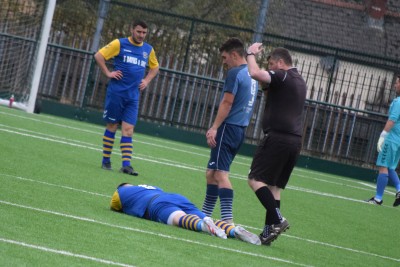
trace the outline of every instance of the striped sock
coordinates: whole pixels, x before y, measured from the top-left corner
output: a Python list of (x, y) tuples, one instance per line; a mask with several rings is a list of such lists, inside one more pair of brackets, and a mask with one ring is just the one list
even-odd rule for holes
[(202, 220), (196, 215), (187, 214), (187, 215), (182, 216), (179, 220), (179, 227), (186, 229), (188, 229), (194, 231), (201, 231)]
[(232, 211), (233, 207), (233, 190), (228, 188), (220, 188), (219, 190), (219, 194), (221, 210), (221, 219), (225, 221), (229, 221), (233, 220), (233, 215)]
[(207, 184), (206, 192), (206, 196), (203, 204), (202, 211), (206, 216), (211, 217), (218, 198), (218, 186), (213, 184)]
[(115, 138), (115, 132), (112, 132), (106, 129), (103, 138), (103, 156), (102, 163), (110, 163), (111, 160), (110, 160), (113, 147)]
[(235, 237), (234, 232), (235, 226), (231, 224), (226, 223), (226, 222), (221, 220), (217, 220), (215, 223), (215, 225), (224, 230), (227, 236), (234, 238)]
[(133, 148), (132, 141), (132, 137), (121, 136), (120, 146), (122, 157), (122, 167), (129, 166), (131, 165), (131, 160)]

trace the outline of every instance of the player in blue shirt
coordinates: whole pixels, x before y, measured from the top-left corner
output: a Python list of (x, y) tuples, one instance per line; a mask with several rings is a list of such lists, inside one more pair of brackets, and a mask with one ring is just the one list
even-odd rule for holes
[(382, 205), (384, 191), (389, 179), (389, 177), (397, 191), (393, 205), (396, 206), (400, 205), (400, 183), (399, 178), (395, 170), (397, 168), (400, 158), (400, 74), (397, 78), (394, 86), (397, 96), (390, 105), (389, 110), (388, 119), (381, 134), (377, 144), (377, 151), (379, 152), (376, 164), (378, 166), (379, 172), (377, 179), (376, 195), (367, 201), (368, 202), (377, 205)]
[(115, 211), (122, 212), (129, 215), (179, 227), (195, 231), (202, 231), (224, 239), (228, 237), (235, 237), (246, 242), (257, 245), (262, 244), (257, 235), (251, 233), (240, 226), (234, 226), (221, 221), (214, 221), (203, 213), (192, 203), (185, 197), (179, 194), (165, 192), (159, 187), (148, 185), (132, 185), (128, 183), (124, 183), (119, 185), (112, 197), (110, 205), (111, 209)]
[[(117, 39), (100, 49), (94, 56), (96, 61), (104, 75), (110, 78), (107, 89), (103, 118), (106, 122), (106, 129), (103, 138), (103, 150), (102, 169), (111, 170), (111, 155), (115, 139), (115, 134), (120, 123), (121, 125), (121, 135), (120, 146), (122, 157), (122, 165), (121, 172), (132, 175), (139, 175), (131, 165), (131, 161), (133, 148), (132, 143), (132, 138), (138, 115), (140, 92), (146, 88), (150, 82), (157, 74), (159, 70), (159, 66), (153, 47), (144, 41), (147, 34), (147, 25), (144, 21), (138, 20), (133, 22), (131, 30), (132, 34), (130, 37)], [(112, 72), (106, 67), (106, 61), (113, 58), (114, 60), (114, 67)], [(149, 73), (144, 78), (147, 64), (149, 67)]]
[(207, 131), (206, 136), (208, 145), (211, 149), (211, 153), (206, 172), (206, 181), (207, 185), (205, 198), (202, 210), (207, 216), (211, 216), (218, 199), (220, 199), (221, 215), (221, 219), (229, 223), (233, 223), (233, 189), (229, 177), (230, 166), (245, 138), (245, 132), (251, 118), (258, 89), (258, 83), (249, 76), (245, 54), (245, 49), (242, 41), (236, 38), (230, 38), (219, 49), (224, 67), (228, 69), (227, 75), (223, 89), (223, 92), (216, 117), (210, 129)]

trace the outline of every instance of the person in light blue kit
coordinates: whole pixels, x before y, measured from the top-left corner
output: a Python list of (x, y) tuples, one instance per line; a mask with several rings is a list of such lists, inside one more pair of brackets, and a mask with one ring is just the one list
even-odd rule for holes
[[(122, 165), (120, 172), (132, 175), (139, 175), (131, 165), (131, 161), (133, 149), (132, 138), (138, 115), (140, 92), (146, 88), (150, 82), (157, 74), (159, 70), (159, 65), (153, 47), (144, 41), (147, 34), (147, 24), (141, 20), (137, 20), (132, 23), (131, 31), (132, 35), (127, 38), (116, 39), (98, 51), (94, 57), (101, 70), (110, 80), (108, 84), (103, 118), (106, 122), (106, 127), (103, 139), (103, 150), (102, 169), (111, 170), (111, 155), (115, 139), (115, 134), (120, 123), (121, 125), (121, 135), (120, 146), (122, 157)], [(106, 67), (106, 60), (114, 58), (114, 68), (112, 72)], [(148, 73), (145, 78), (146, 66), (150, 66)]]
[(159, 187), (148, 185), (134, 185), (127, 183), (123, 183), (118, 186), (111, 199), (110, 206), (111, 210), (124, 213), (132, 216), (166, 224), (176, 226), (194, 231), (205, 232), (223, 239), (227, 239), (227, 237), (234, 237), (246, 242), (257, 245), (262, 244), (258, 236), (246, 230), (241, 226), (237, 226), (231, 225), (219, 220), (215, 221), (212, 218), (208, 217), (195, 206), (192, 202), (182, 195), (174, 193), (165, 192)]
[(223, 92), (216, 117), (211, 127), (206, 133), (207, 143), (211, 150), (206, 172), (206, 193), (203, 205), (202, 210), (207, 216), (212, 216), (218, 197), (220, 201), (221, 213), (221, 219), (229, 223), (233, 223), (233, 189), (229, 177), (230, 166), (244, 141), (246, 128), (249, 124), (251, 118), (258, 89), (258, 83), (250, 77), (247, 65), (245, 48), (241, 40), (237, 38), (229, 38), (219, 49), (224, 67), (228, 69), (227, 76), (224, 83)]
[(398, 75), (394, 86), (397, 96), (390, 105), (389, 110), (388, 119), (380, 136), (377, 145), (378, 157), (376, 163), (379, 169), (379, 173), (377, 179), (376, 195), (366, 201), (372, 204), (378, 205), (382, 205), (384, 191), (389, 179), (389, 177), (397, 191), (393, 205), (395, 207), (400, 205), (400, 183), (399, 178), (395, 170), (397, 168), (400, 158), (400, 75)]

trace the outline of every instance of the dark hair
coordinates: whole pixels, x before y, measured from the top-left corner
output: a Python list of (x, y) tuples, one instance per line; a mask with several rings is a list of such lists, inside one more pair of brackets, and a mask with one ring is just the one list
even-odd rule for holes
[(241, 57), (244, 57), (245, 55), (245, 50), (243, 42), (239, 39), (234, 37), (230, 37), (225, 43), (223, 43), (219, 49), (220, 53), (225, 52), (230, 53), (233, 51), (237, 52)]
[(127, 184), (130, 184), (125, 182), (120, 184), (117, 186), (117, 189)]
[(284, 48), (280, 47), (276, 48), (269, 54), (269, 55), (267, 59), (278, 60), (282, 59), (286, 65), (291, 66), (292, 66), (293, 62), (292, 63), (292, 58), (288, 50)]
[(136, 26), (140, 26), (144, 28), (145, 29), (149, 28), (148, 27), (147, 23), (145, 21), (141, 20), (134, 20), (132, 23), (132, 28), (135, 28)]

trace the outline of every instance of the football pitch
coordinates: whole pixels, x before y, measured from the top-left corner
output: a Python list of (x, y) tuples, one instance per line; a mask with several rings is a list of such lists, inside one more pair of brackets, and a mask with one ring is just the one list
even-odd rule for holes
[[(253, 245), (233, 239), (223, 240), (212, 236), (112, 212), (109, 208), (110, 197), (119, 183), (126, 182), (159, 186), (167, 191), (183, 194), (200, 208), (205, 192), (205, 169), (209, 154), (205, 139), (203, 148), (143, 134), (134, 134), (134, 152), (132, 162), (140, 176), (129, 176), (118, 172), (121, 163), (119, 147), (120, 132), (118, 131), (112, 157), (114, 171), (101, 170), (102, 138), (104, 128), (99, 125), (40, 114), (28, 114), (22, 111), (0, 106), (0, 266), (222, 266), (400, 266), (399, 246), (400, 208), (391, 207), (394, 200), (394, 187), (386, 187), (383, 206), (375, 206), (362, 201), (374, 195), (376, 184), (344, 177), (298, 168), (294, 170), (287, 189), (283, 191), (281, 211), (291, 225), (290, 229), (279, 237), (270, 247)], [(263, 226), (265, 211), (247, 184), (247, 174), (252, 158), (238, 155), (232, 165), (230, 177), (234, 188), (234, 221), (258, 235)], [(220, 218), (218, 204), (213, 216)]]

